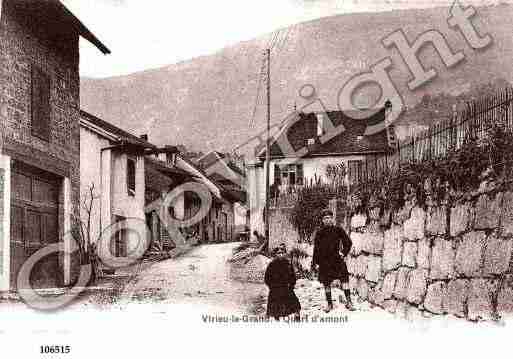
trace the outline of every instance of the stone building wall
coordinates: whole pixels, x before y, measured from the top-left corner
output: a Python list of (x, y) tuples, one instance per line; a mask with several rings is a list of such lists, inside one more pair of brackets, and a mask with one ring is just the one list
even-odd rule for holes
[[(79, 203), (80, 157), (79, 111), (80, 105), (79, 92), (80, 88), (79, 71), (79, 35), (73, 30), (68, 30), (65, 36), (56, 37), (41, 29), (32, 19), (23, 18), (13, 10), (13, 0), (3, 1), (0, 32), (0, 121), (3, 127), (5, 139), (4, 150), (19, 154), (20, 157), (38, 163), (46, 170), (69, 176), (72, 188), (73, 203)], [(50, 122), (50, 138), (48, 142), (32, 135), (31, 128), (31, 69), (34, 64), (51, 77), (50, 101), (51, 105)]]
[[(79, 215), (80, 191), (80, 144), (79, 121), (80, 98), (79, 61), (79, 33), (63, 22), (62, 29), (53, 28), (49, 29), (38, 16), (26, 16), (19, 11), (17, 0), (4, 0), (0, 22), (0, 125), (4, 141), (2, 154), (10, 157), (5, 164), (0, 156), (3, 168), (10, 168), (15, 161), (50, 172), (62, 178), (62, 183), (59, 198), (59, 235), (63, 236), (71, 227), (70, 213), (74, 210)], [(37, 68), (49, 77), (50, 81), (49, 103), (50, 107), (49, 135), (47, 140), (34, 135), (32, 127), (32, 68)], [(64, 271), (64, 281), (69, 282), (67, 267), (72, 268), (71, 277), (75, 278), (78, 268), (78, 258), (73, 256), (69, 265), (65, 256), (60, 256)], [(6, 250), (9, 234), (4, 239), (3, 262), (7, 264), (10, 251)], [(0, 291), (9, 288), (8, 281), (0, 280)], [(1, 231), (8, 234), (8, 228), (3, 227)], [(7, 267), (3, 272), (4, 276), (10, 272)], [(10, 183), (10, 179), (6, 177), (3, 182)], [(8, 204), (4, 197), (2, 205)]]
[(511, 258), (513, 239), (513, 191), (503, 189), (467, 194), (456, 201), (429, 205), (426, 209), (416, 205), (414, 200), (408, 203), (401, 210), (389, 212), (376, 208), (351, 216), (351, 236), (353, 247), (347, 259), (351, 288), (360, 298), (400, 316), (413, 319), (418, 316), (428, 316), (448, 314), (474, 321), (495, 319), (500, 315), (513, 311), (513, 265)]

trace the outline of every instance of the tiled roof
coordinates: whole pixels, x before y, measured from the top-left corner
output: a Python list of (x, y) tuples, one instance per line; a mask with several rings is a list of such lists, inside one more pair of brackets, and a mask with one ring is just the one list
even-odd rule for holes
[[(364, 135), (367, 126), (374, 125), (385, 120), (385, 109), (382, 109), (369, 118), (365, 119), (357, 119), (350, 117), (351, 112), (345, 111), (330, 111), (326, 113), (329, 118), (332, 122), (333, 126), (337, 127), (342, 124), (346, 130), (328, 141), (324, 143), (320, 143), (317, 136), (317, 117), (316, 113), (299, 113), (300, 119), (291, 125), (286, 132), (288, 140), (295, 152), (306, 146), (308, 139), (312, 138), (316, 139), (316, 143), (308, 147), (308, 153), (303, 157), (310, 157), (330, 155), (337, 155), (385, 152), (389, 150), (387, 131), (383, 129), (381, 132), (371, 135)], [(287, 157), (286, 153), (284, 154), (276, 141), (271, 144), (271, 158)], [(259, 154), (260, 159), (265, 159), (265, 150)]]
[(102, 129), (109, 133), (135, 144), (147, 147), (148, 148), (157, 148), (154, 145), (118, 127), (95, 116), (83, 110), (80, 111), (81, 118)]

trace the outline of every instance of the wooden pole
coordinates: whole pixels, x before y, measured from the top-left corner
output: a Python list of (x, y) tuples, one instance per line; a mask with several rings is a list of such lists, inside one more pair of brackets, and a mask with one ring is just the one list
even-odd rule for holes
[(265, 225), (265, 236), (268, 244), (270, 239), (270, 227), (269, 212), (270, 190), (270, 140), (270, 82), (270, 49), (266, 49), (267, 69), (267, 130), (266, 153), (266, 190)]

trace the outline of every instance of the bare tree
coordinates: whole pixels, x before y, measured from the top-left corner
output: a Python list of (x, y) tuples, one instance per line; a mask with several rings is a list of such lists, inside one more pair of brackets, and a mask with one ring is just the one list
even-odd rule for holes
[[(78, 244), (82, 263), (92, 264), (93, 274), (90, 282), (94, 282), (102, 275), (99, 266), (99, 260), (97, 255), (96, 240), (93, 240), (92, 235), (92, 225), (93, 213), (95, 206), (95, 202), (100, 199), (99, 195), (95, 194), (95, 184), (91, 183), (87, 190), (87, 192), (83, 194), (80, 206), (79, 211), (73, 211), (72, 216), (74, 228), (75, 238)], [(85, 217), (81, 215), (85, 213)]]

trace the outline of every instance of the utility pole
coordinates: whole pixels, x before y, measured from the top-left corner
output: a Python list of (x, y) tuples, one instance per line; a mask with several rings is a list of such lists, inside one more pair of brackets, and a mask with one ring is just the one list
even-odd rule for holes
[(267, 69), (267, 85), (266, 83), (267, 91), (267, 130), (266, 153), (266, 192), (265, 215), (265, 235), (267, 243), (269, 243), (270, 235), (269, 207), (270, 203), (270, 146), (270, 105), (271, 107), (270, 101), (271, 97), (270, 96), (270, 50), (269, 47), (266, 51)]

